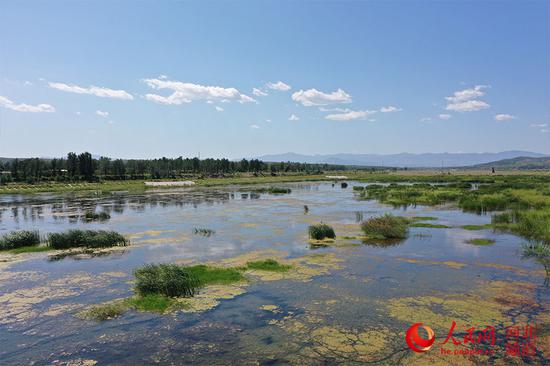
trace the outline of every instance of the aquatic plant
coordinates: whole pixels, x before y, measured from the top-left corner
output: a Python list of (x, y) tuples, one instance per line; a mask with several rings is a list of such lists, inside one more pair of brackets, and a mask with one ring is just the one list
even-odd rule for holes
[(466, 225), (463, 225), (459, 227), (466, 230), (473, 230), (471, 231), (487, 229), (492, 227), (492, 225), (491, 224), (479, 225), (470, 224)]
[(14, 231), (4, 235), (0, 237), (0, 250), (7, 250), (19, 248), (26, 247), (36, 246), (40, 244), (40, 238), (39, 231), (35, 230), (36, 231)]
[(361, 228), (367, 237), (377, 239), (403, 239), (407, 237), (409, 220), (403, 217), (386, 214), (385, 215), (371, 218), (365, 221), (361, 224)]
[(247, 268), (250, 269), (269, 271), (280, 272), (286, 272), (293, 266), (281, 264), (277, 261), (273, 259), (265, 259), (267, 260), (252, 261), (247, 263)]
[(436, 224), (430, 223), (416, 222), (418, 223), (413, 223), (409, 225), (412, 227), (433, 228), (451, 228), (450, 226), (442, 224)]
[(174, 299), (161, 294), (150, 294), (143, 296), (136, 296), (125, 300), (125, 304), (127, 307), (135, 309), (141, 311), (152, 312), (161, 314), (166, 312), (170, 307), (174, 305), (175, 301)]
[(135, 270), (134, 275), (136, 279), (135, 286), (135, 290), (140, 296), (155, 295), (163, 295), (169, 297), (192, 297), (198, 290), (200, 286), (200, 282), (196, 275), (190, 272), (187, 268), (173, 264), (149, 264)]
[(95, 212), (86, 212), (84, 216), (84, 220), (87, 221), (95, 221), (99, 220), (100, 221), (104, 221), (110, 219), (110, 215), (108, 213), (104, 212), (97, 213)]
[(94, 230), (82, 230), (74, 229), (61, 233), (50, 233), (48, 236), (48, 245), (55, 249), (65, 249), (77, 247), (97, 248), (101, 248), (117, 246), (125, 246), (128, 244), (128, 240), (122, 235), (114, 231)]
[(214, 234), (215, 234), (215, 231), (211, 229), (205, 228), (194, 228), (194, 234), (196, 235), (200, 235), (204, 236), (209, 237)]
[(183, 267), (185, 270), (198, 279), (200, 286), (205, 286), (213, 284), (229, 284), (245, 280), (243, 275), (237, 268), (214, 267), (201, 264), (198, 265)]
[(467, 243), (480, 246), (484, 246), (491, 245), (495, 243), (495, 240), (484, 238), (476, 238), (465, 241), (467, 242)]
[(117, 301), (93, 306), (88, 309), (77, 314), (80, 318), (93, 320), (102, 321), (108, 320), (116, 318), (120, 316), (126, 311), (127, 307), (122, 301)]
[(327, 238), (332, 239), (336, 237), (335, 233), (332, 227), (326, 224), (322, 223), (318, 224), (309, 226), (309, 236), (311, 239), (318, 240), (322, 240)]
[(522, 254), (524, 258), (530, 258), (534, 257), (534, 258), (550, 260), (550, 245), (545, 244), (541, 242), (535, 242), (531, 243), (525, 244), (522, 247)]

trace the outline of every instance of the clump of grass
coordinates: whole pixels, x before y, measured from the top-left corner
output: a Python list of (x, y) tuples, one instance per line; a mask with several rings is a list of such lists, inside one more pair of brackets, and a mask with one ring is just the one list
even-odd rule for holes
[(470, 225), (463, 225), (459, 227), (466, 230), (473, 230), (471, 231), (487, 229), (492, 227), (493, 226), (491, 224), (481, 225), (468, 224)]
[(541, 242), (533, 242), (535, 243), (530, 243), (522, 245), (522, 257), (526, 258), (550, 259), (550, 245), (545, 244)]
[(485, 238), (475, 238), (473, 239), (467, 240), (467, 243), (480, 246), (486, 246), (494, 244), (495, 242), (494, 240)]
[(331, 239), (335, 239), (336, 236), (334, 231), (332, 227), (326, 224), (322, 223), (318, 224), (309, 226), (309, 236), (311, 239), (318, 240)]
[(25, 247), (29, 247), (36, 246), (40, 244), (40, 236), (38, 231), (16, 231), (3, 235), (0, 239), (0, 250), (8, 250)]
[(87, 221), (105, 221), (109, 219), (110, 219), (110, 215), (108, 213), (104, 212), (97, 213), (95, 212), (86, 212), (84, 216), (84, 220)]
[(215, 231), (211, 229), (205, 228), (194, 228), (194, 234), (197, 235), (201, 235), (206, 237), (210, 237), (211, 235), (215, 234)]
[(291, 193), (291, 189), (290, 188), (280, 187), (275, 187), (271, 186), (273, 187), (264, 187), (260, 188), (252, 189), (253, 192), (260, 193), (280, 194), (287, 194)]
[(108, 303), (93, 306), (87, 310), (77, 314), (80, 318), (93, 320), (102, 321), (108, 320), (116, 318), (120, 316), (126, 311), (127, 307), (125, 303), (121, 301), (114, 302)]
[(409, 226), (413, 227), (432, 228), (451, 228), (450, 226), (442, 224), (438, 224), (426, 223), (419, 222), (417, 223), (413, 223)]
[(212, 284), (229, 284), (242, 281), (244, 280), (244, 276), (240, 271), (235, 268), (231, 268), (213, 267), (205, 265), (194, 265), (196, 266), (181, 267), (183, 268), (198, 279), (200, 286), (204, 286)]
[(131, 308), (142, 311), (160, 313), (160, 314), (164, 313), (174, 304), (175, 300), (169, 297), (159, 294), (151, 294), (144, 296), (138, 296), (130, 298), (126, 300), (126, 305)]
[(135, 270), (134, 275), (136, 279), (135, 287), (135, 291), (142, 297), (150, 295), (163, 295), (169, 297), (193, 297), (201, 285), (196, 275), (184, 267), (173, 264), (149, 264)]
[(250, 269), (279, 272), (286, 272), (293, 266), (282, 264), (273, 259), (268, 259), (264, 260), (254, 261), (247, 263), (247, 268)]
[(81, 230), (76, 229), (61, 233), (50, 233), (48, 236), (48, 244), (51, 248), (58, 249), (65, 249), (77, 247), (97, 248), (101, 248), (117, 246), (124, 246), (128, 244), (128, 240), (122, 235), (113, 231), (95, 230)]
[(377, 217), (373, 217), (365, 221), (361, 224), (361, 228), (368, 238), (379, 239), (403, 239), (407, 237), (408, 231), (408, 226), (409, 222), (406, 218), (389, 214)]

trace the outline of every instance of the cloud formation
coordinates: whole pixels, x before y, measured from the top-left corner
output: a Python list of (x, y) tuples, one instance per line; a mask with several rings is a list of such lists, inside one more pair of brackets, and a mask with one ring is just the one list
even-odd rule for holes
[(97, 113), (95, 114), (101, 117), (104, 117), (105, 118), (109, 116), (109, 112), (98, 110), (94, 113)]
[(265, 92), (258, 88), (253, 88), (252, 93), (253, 95), (258, 96), (266, 96), (269, 94)]
[(339, 113), (335, 113), (325, 116), (325, 119), (336, 121), (346, 121), (360, 119), (365, 119), (369, 116), (376, 113), (378, 111), (364, 110), (360, 110), (358, 111), (347, 109)]
[(331, 93), (326, 93), (319, 91), (315, 89), (311, 89), (307, 90), (301, 90), (292, 94), (292, 99), (296, 102), (300, 103), (305, 106), (322, 106), (334, 104), (351, 103), (352, 99), (351, 96), (341, 89), (339, 89)]
[(449, 104), (446, 106), (446, 110), (452, 111), (463, 112), (467, 112), (476, 111), (489, 108), (491, 106), (490, 105), (483, 101), (475, 100), (469, 100), (464, 102), (454, 103)]
[(12, 101), (6, 97), (0, 96), (0, 106), (9, 109), (20, 112), (43, 113), (41, 112), (48, 113), (55, 112), (55, 108), (48, 104), (29, 105), (27, 104), (17, 104)]
[(281, 81), (279, 81), (275, 83), (270, 82), (266, 83), (266, 87), (273, 90), (283, 91), (287, 91), (291, 89), (291, 86)]
[(292, 114), (288, 119), (291, 121), (296, 121), (300, 120), (300, 118), (294, 114)]
[(453, 96), (446, 97), (447, 103), (446, 110), (461, 112), (468, 112), (482, 110), (490, 107), (490, 105), (483, 101), (474, 99), (485, 95), (484, 89), (489, 87), (485, 85), (477, 85), (473, 88), (465, 89), (454, 93)]
[(216, 111), (221, 112), (222, 112), (225, 110), (221, 107), (217, 106), (215, 106)]
[(261, 127), (255, 124), (253, 124), (249, 126), (251, 127), (250, 128), (254, 129), (258, 129)]
[(67, 92), (75, 93), (80, 94), (85, 94), (94, 95), (100, 97), (114, 98), (118, 99), (129, 100), (133, 100), (134, 98), (131, 94), (123, 90), (118, 90), (101, 87), (92, 86), (88, 87), (82, 87), (75, 85), (70, 85), (62, 83), (54, 82), (49, 82), (48, 84), (51, 88)]
[(497, 121), (506, 121), (516, 119), (516, 117), (512, 115), (508, 114), (498, 114), (494, 116), (494, 119)]
[(381, 107), (379, 111), (383, 113), (388, 113), (402, 111), (402, 109), (397, 107), (391, 106), (387, 106), (389, 107)]
[(144, 79), (143, 81), (150, 87), (156, 90), (160, 90), (165, 89), (173, 91), (169, 96), (164, 96), (156, 94), (146, 94), (144, 99), (161, 104), (172, 105), (180, 105), (184, 103), (190, 103), (197, 100), (214, 101), (226, 102), (231, 101), (237, 101), (241, 103), (257, 102), (256, 100), (246, 95), (241, 93), (235, 88), (227, 88), (216, 86), (205, 86), (197, 84), (166, 80), (158, 79)]
[(448, 114), (443, 113), (438, 115), (439, 119), (444, 120), (449, 120), (452, 116), (449, 114)]

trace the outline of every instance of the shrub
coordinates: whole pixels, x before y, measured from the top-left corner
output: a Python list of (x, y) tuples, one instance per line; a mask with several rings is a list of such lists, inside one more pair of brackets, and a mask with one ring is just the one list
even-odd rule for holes
[(408, 231), (408, 221), (405, 217), (394, 216), (390, 214), (385, 214), (387, 215), (371, 218), (361, 224), (361, 227), (366, 236), (370, 238), (383, 239), (403, 239), (407, 237)]
[(116, 246), (124, 246), (128, 244), (127, 238), (117, 232), (100, 230), (96, 231), (92, 230), (78, 230), (74, 229), (63, 233), (50, 233), (48, 236), (48, 242), (49, 246), (55, 249), (66, 249), (76, 247), (101, 248)]
[(138, 294), (142, 296), (153, 295), (163, 295), (169, 297), (192, 297), (197, 292), (200, 285), (198, 278), (184, 267), (173, 264), (150, 264), (142, 267), (134, 271), (134, 275), (136, 278), (135, 289)]
[(320, 223), (321, 224), (313, 225), (309, 226), (309, 235), (311, 239), (318, 240), (322, 240), (326, 238), (334, 239), (336, 236), (334, 231), (333, 228), (326, 224)]
[(40, 236), (38, 231), (16, 231), (3, 235), (0, 239), (0, 250), (5, 250), (38, 245), (40, 242)]

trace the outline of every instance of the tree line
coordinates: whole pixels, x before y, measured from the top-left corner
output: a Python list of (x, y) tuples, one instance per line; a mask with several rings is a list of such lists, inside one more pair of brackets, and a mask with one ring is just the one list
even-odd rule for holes
[(237, 173), (276, 174), (286, 172), (297, 172), (309, 174), (318, 173), (325, 171), (346, 170), (347, 166), (339, 165), (299, 163), (295, 162), (266, 162), (256, 159), (233, 161), (226, 159), (212, 159), (186, 158), (134, 159), (127, 160), (119, 159), (112, 159), (107, 157), (93, 158), (89, 151), (78, 154), (71, 152), (64, 158), (44, 159), (40, 158), (14, 159), (0, 161), (0, 183), (17, 182), (33, 183), (43, 181), (85, 181), (92, 182), (102, 180), (149, 179), (183, 178), (200, 175), (207, 176), (219, 176)]

